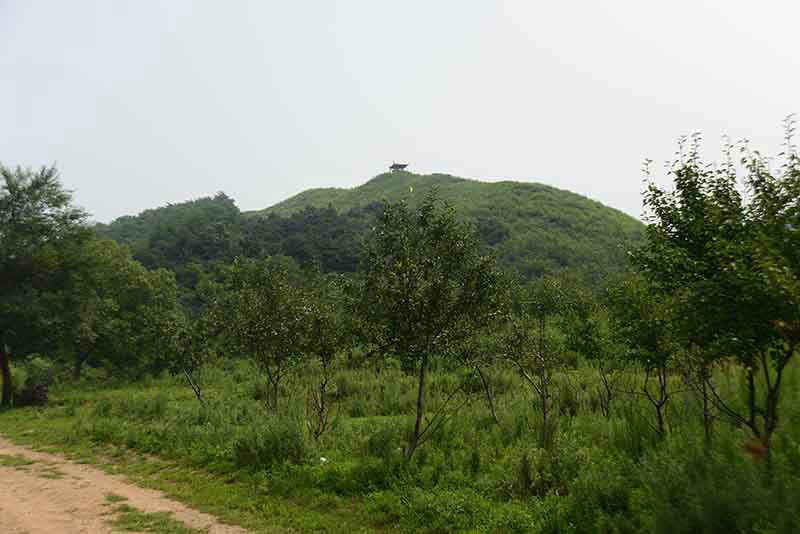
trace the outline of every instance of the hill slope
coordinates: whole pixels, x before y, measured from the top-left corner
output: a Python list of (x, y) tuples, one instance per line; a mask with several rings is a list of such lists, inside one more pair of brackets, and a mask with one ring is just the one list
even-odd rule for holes
[(643, 225), (632, 217), (575, 193), (536, 183), (504, 182), (488, 183), (465, 179), (443, 174), (421, 175), (405, 172), (381, 174), (363, 185), (350, 189), (325, 188), (308, 190), (264, 210), (246, 213), (250, 217), (269, 215), (290, 216), (310, 207), (319, 208), (330, 206), (342, 213), (385, 201), (405, 200), (413, 205), (434, 187), (441, 196), (454, 204), (459, 212), (476, 223), (483, 239), (495, 248), (500, 263), (516, 270), (525, 277), (533, 277), (567, 268), (587, 268), (593, 271), (617, 270), (624, 262), (627, 249), (644, 239)]
[(131, 247), (136, 258), (149, 267), (166, 267), (176, 271), (180, 286), (192, 288), (197, 278), (197, 267), (219, 261), (228, 262), (240, 255), (255, 257), (278, 254), (292, 257), (299, 263), (317, 261), (325, 271), (351, 272), (356, 270), (361, 240), (381, 210), (382, 201), (406, 200), (412, 207), (434, 188), (467, 219), (475, 223), (483, 243), (494, 250), (501, 265), (527, 279), (568, 269), (581, 271), (590, 277), (623, 268), (627, 250), (643, 240), (643, 225), (632, 217), (576, 194), (540, 184), (511, 182), (485, 183), (441, 174), (425, 175), (401, 172), (383, 174), (354, 189), (310, 189), (262, 211), (241, 213), (232, 200), (224, 194), (148, 210), (136, 216), (121, 217), (110, 224), (96, 226), (99, 232)]

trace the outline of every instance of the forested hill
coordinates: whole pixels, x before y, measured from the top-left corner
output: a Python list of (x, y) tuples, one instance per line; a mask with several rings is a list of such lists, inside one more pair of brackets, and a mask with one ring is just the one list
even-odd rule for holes
[(135, 256), (146, 265), (169, 267), (178, 273), (179, 282), (191, 284), (190, 265), (232, 260), (236, 255), (261, 256), (278, 254), (292, 257), (300, 263), (317, 260), (324, 270), (347, 272), (355, 270), (362, 237), (385, 201), (407, 200), (412, 206), (434, 188), (466, 218), (474, 222), (484, 243), (495, 250), (500, 264), (528, 279), (570, 268), (593, 274), (619, 270), (624, 264), (627, 249), (643, 240), (643, 224), (628, 215), (576, 194), (540, 184), (512, 182), (485, 183), (441, 174), (427, 175), (398, 172), (382, 174), (354, 189), (310, 189), (262, 211), (241, 213), (232, 199), (221, 193), (216, 196), (149, 210), (138, 215), (121, 217), (108, 225), (97, 225), (100, 232), (132, 247)]
[(643, 225), (635, 219), (621, 212), (577, 194), (541, 184), (508, 181), (492, 183), (464, 179), (444, 174), (422, 175), (405, 172), (384, 173), (353, 189), (324, 188), (308, 190), (259, 212), (248, 212), (247, 215), (269, 215), (289, 216), (309, 207), (323, 208), (331, 205), (341, 214), (385, 201), (407, 200), (412, 206), (435, 187), (442, 197), (453, 203), (459, 212), (476, 223), (484, 241), (494, 247), (501, 263), (516, 270), (526, 277), (533, 277), (568, 267), (615, 270), (623, 263), (626, 250), (643, 239)]

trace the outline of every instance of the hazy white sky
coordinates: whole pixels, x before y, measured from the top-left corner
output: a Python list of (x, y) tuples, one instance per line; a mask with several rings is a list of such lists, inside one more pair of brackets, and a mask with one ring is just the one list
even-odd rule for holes
[(703, 130), (712, 157), (716, 155), (720, 132), (748, 138), (767, 152), (779, 151), (782, 117), (800, 110), (800, 1), (566, 1), (414, 0), (310, 1), (0, 0), (0, 162), (9, 165), (57, 164), (68, 187), (75, 189), (77, 202), (103, 221), (160, 205), (225, 191), (244, 209), (260, 209), (310, 187), (355, 186), (383, 171), (393, 159), (410, 162), (415, 172), (444, 172), (477, 179), (537, 181), (578, 192), (637, 216), (641, 213), (641, 162), (647, 156), (659, 162), (671, 157), (678, 135)]

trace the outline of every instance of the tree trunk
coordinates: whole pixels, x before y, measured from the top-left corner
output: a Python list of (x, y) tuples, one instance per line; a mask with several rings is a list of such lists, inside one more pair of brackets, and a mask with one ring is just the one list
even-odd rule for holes
[(189, 384), (201, 405), (204, 410), (208, 407), (207, 406), (201, 390), (198, 384), (194, 380), (191, 374), (185, 366), (182, 370)]
[(603, 384), (604, 390), (601, 394), (601, 410), (605, 418), (610, 418), (610, 406), (612, 401), (613, 391), (609, 378), (601, 368), (600, 372), (600, 376)]
[(653, 369), (646, 369), (645, 380), (642, 390), (656, 412), (657, 426), (653, 427), (661, 438), (665, 438), (667, 430), (665, 419), (665, 408), (669, 398), (667, 369), (663, 366), (659, 366), (655, 371), (658, 382), (658, 396), (654, 397), (651, 393), (648, 385)]
[(420, 363), (417, 402), (416, 418), (414, 430), (409, 443), (409, 448), (406, 454), (406, 458), (410, 460), (413, 454), (418, 446), (421, 433), (421, 428), (424, 415), (426, 390), (426, 379), (428, 364), (428, 354), (424, 353)]
[(475, 366), (475, 369), (480, 378), (482, 382), (485, 394), (491, 413), (491, 415), (495, 423), (498, 424), (499, 420), (496, 411), (493, 392), (492, 393), (491, 387), (482, 371), (479, 366)]
[(7, 407), (11, 405), (12, 387), (10, 365), (10, 356), (4, 345), (0, 344), (0, 372), (2, 375), (2, 395), (0, 399), (0, 406)]
[(272, 410), (277, 413), (278, 409), (279, 386), (279, 382), (277, 376), (275, 380), (272, 384), (272, 392), (271, 396), (272, 400), (271, 399)]
[(661, 367), (659, 371), (659, 387), (660, 401), (658, 407), (658, 415), (659, 431), (662, 436), (666, 436), (666, 428), (664, 416), (664, 407), (665, 407), (669, 397), (668, 388), (668, 379), (666, 367)]
[(765, 409), (763, 412), (764, 422), (764, 427), (762, 441), (765, 448), (765, 459), (767, 468), (768, 476), (772, 477), (772, 465), (771, 442), (774, 432), (776, 431), (779, 419), (778, 413), (780, 388), (784, 371), (789, 362), (794, 355), (797, 345), (792, 343), (782, 358), (776, 364), (775, 375), (772, 379), (770, 375), (769, 361), (765, 354), (762, 353), (762, 363), (766, 388)]
[(761, 434), (760, 430), (758, 429), (756, 417), (757, 417), (756, 392), (752, 363), (747, 369), (748, 395), (748, 410), (749, 424), (755, 435), (760, 436)]
[[(318, 388), (316, 392), (312, 391), (310, 395), (313, 404), (312, 409), (314, 413), (310, 416), (307, 415), (307, 421), (309, 428), (312, 432), (315, 441), (319, 441), (322, 434), (326, 431), (329, 421), (329, 409), (326, 400), (327, 385), (330, 379), (328, 366), (331, 359), (322, 357), (322, 379), (320, 380)], [(313, 422), (310, 417), (313, 417)]]
[(707, 368), (702, 371), (703, 375), (701, 379), (702, 381), (702, 387), (703, 417), (704, 423), (705, 443), (707, 450), (710, 450), (712, 442), (712, 420), (711, 409), (709, 401), (709, 396), (707, 388), (707, 378), (711, 379), (709, 374)]
[(267, 407), (274, 412), (277, 412), (279, 392), (279, 385), (282, 375), (280, 368), (272, 369), (268, 364), (263, 366), (267, 375), (268, 383), (268, 389), (266, 401)]
[(664, 437), (666, 433), (664, 417), (663, 412), (663, 403), (657, 403), (654, 405), (656, 410), (658, 427), (657, 428), (659, 436)]
[(545, 432), (547, 432), (548, 424), (550, 403), (549, 382), (549, 375), (548, 371), (545, 367), (542, 372), (540, 400), (541, 400), (542, 405), (543, 423), (545, 428)]
[(73, 373), (73, 380), (76, 381), (80, 380), (82, 372), (83, 363), (88, 359), (88, 355), (82, 354), (84, 353), (79, 353), (76, 357), (74, 364)]

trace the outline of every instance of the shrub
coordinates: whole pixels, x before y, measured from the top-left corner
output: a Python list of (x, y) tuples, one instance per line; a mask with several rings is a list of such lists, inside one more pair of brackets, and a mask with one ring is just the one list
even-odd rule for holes
[(372, 494), (368, 500), (367, 505), (371, 513), (383, 518), (385, 522), (401, 520), (405, 524), (410, 524), (427, 532), (444, 534), (474, 531), (479, 532), (489, 532), (492, 504), (480, 495), (471, 490), (439, 489), (428, 491), (417, 488), (411, 488), (399, 494), (379, 492)]
[(401, 433), (396, 426), (385, 425), (380, 428), (369, 436), (365, 444), (365, 453), (371, 456), (387, 461), (395, 459), (399, 453), (398, 449), (402, 439)]
[(353, 377), (353, 373), (345, 372), (341, 372), (335, 376), (334, 381), (336, 399), (343, 399), (351, 397), (356, 397), (360, 392), (360, 386)]
[(94, 407), (93, 414), (95, 418), (103, 418), (111, 416), (114, 410), (114, 405), (111, 398), (103, 397), (96, 401)]
[(572, 385), (568, 380), (562, 378), (556, 385), (556, 396), (558, 409), (561, 416), (566, 416), (573, 417), (577, 415), (580, 407), (580, 395), (581, 389)]
[(17, 365), (11, 364), (11, 380), (12, 396), (15, 400), (20, 398), (26, 382), (27, 380), (27, 373), (25, 369)]
[(360, 397), (356, 397), (350, 404), (348, 412), (349, 417), (354, 418), (365, 417), (368, 413), (368, 406), (366, 400)]
[(125, 415), (144, 420), (150, 420), (162, 418), (166, 411), (168, 400), (165, 394), (159, 392), (152, 396), (130, 396), (123, 398), (119, 405), (120, 415)]
[(277, 416), (268, 416), (261, 425), (248, 428), (236, 438), (233, 444), (234, 460), (237, 466), (254, 470), (265, 469), (288, 462), (298, 465), (307, 459), (309, 452), (303, 430), (302, 422), (295, 419)]
[(775, 533), (784, 532), (800, 532), (800, 484), (793, 468), (787, 465), (771, 472), (761, 463), (754, 463), (734, 440), (718, 443), (712, 451), (704, 451), (702, 447), (679, 443), (651, 452), (643, 458), (639, 471), (639, 488), (633, 502), (637, 518), (645, 531), (654, 533), (741, 534), (753, 532)]
[(53, 380), (53, 366), (50, 361), (38, 355), (34, 355), (21, 366), (12, 366), (12, 394), (16, 406), (41, 406), (47, 404), (49, 393), (49, 387)]
[(390, 489), (399, 483), (405, 465), (400, 458), (392, 461), (382, 461), (370, 459), (365, 459), (353, 463), (328, 465), (320, 469), (320, 475), (316, 483), (316, 488), (321, 491), (333, 493), (342, 496), (366, 495), (378, 490)]

